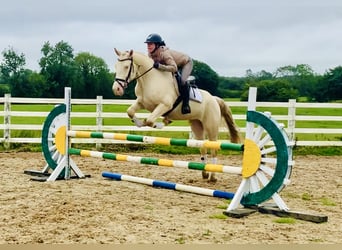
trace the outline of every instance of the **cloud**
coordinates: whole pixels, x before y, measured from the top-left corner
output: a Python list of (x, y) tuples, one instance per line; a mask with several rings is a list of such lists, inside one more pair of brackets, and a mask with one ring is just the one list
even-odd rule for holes
[(342, 2), (338, 0), (317, 1), (313, 0), (294, 1), (248, 0), (237, 1), (229, 0), (197, 1), (193, 0), (165, 2), (132, 0), (123, 1), (101, 0), (96, 1), (66, 0), (55, 1), (47, 0), (13, 0), (2, 4), (0, 11), (1, 30), (0, 35), (0, 51), (11, 46), (19, 52), (25, 54), (28, 68), (39, 70), (38, 61), (41, 57), (40, 49), (46, 40), (53, 44), (62, 40), (69, 43), (76, 52), (86, 51), (104, 59), (111, 69), (115, 61), (113, 48), (138, 50), (136, 51), (146, 52), (144, 41), (148, 34), (156, 32), (162, 35), (168, 46), (174, 49), (186, 52), (195, 59), (205, 62), (221, 75), (228, 76), (242, 76), (248, 68), (256, 72), (262, 70), (273, 72), (279, 67), (287, 65), (308, 64), (318, 73), (323, 73), (328, 69), (340, 65), (342, 46)]

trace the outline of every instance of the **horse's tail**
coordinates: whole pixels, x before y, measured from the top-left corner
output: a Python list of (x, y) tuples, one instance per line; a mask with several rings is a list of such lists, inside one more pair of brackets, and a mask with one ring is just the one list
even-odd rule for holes
[(231, 142), (235, 143), (239, 143), (240, 141), (240, 137), (239, 133), (238, 128), (234, 121), (230, 107), (226, 104), (224, 100), (216, 96), (215, 97), (215, 98), (220, 107), (221, 113), (221, 115), (224, 119), (228, 127), (230, 135)]

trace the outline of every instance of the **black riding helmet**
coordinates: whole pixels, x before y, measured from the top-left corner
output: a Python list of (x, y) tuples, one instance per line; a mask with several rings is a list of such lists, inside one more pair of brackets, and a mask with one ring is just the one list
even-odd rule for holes
[(149, 35), (148, 36), (146, 39), (145, 43), (154, 43), (158, 46), (165, 46), (165, 43), (160, 35), (155, 33), (153, 33)]

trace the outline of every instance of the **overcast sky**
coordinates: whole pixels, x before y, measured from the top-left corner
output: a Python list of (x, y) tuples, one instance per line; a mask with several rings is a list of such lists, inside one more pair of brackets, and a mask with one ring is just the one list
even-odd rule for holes
[(47, 40), (53, 45), (62, 40), (72, 46), (74, 53), (87, 52), (104, 59), (112, 72), (116, 58), (113, 47), (123, 50), (132, 49), (146, 53), (145, 39), (149, 33), (160, 33), (169, 48), (185, 52), (195, 59), (206, 63), (221, 76), (245, 76), (246, 70), (251, 69), (254, 73), (264, 70), (273, 73), (277, 68), (288, 65), (309, 64), (316, 73), (322, 74), (332, 68), (342, 65), (342, 0), (187, 0), (160, 1), (156, 0), (56, 0), (0, 0), (0, 50), (12, 48), (19, 53), (24, 53), (28, 69), (39, 70), (38, 62), (42, 55), (40, 50)]

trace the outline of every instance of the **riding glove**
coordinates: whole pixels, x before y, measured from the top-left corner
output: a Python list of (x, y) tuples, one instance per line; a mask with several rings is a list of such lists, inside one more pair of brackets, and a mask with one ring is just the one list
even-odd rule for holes
[(158, 69), (159, 67), (159, 62), (155, 61), (153, 65), (154, 68)]

